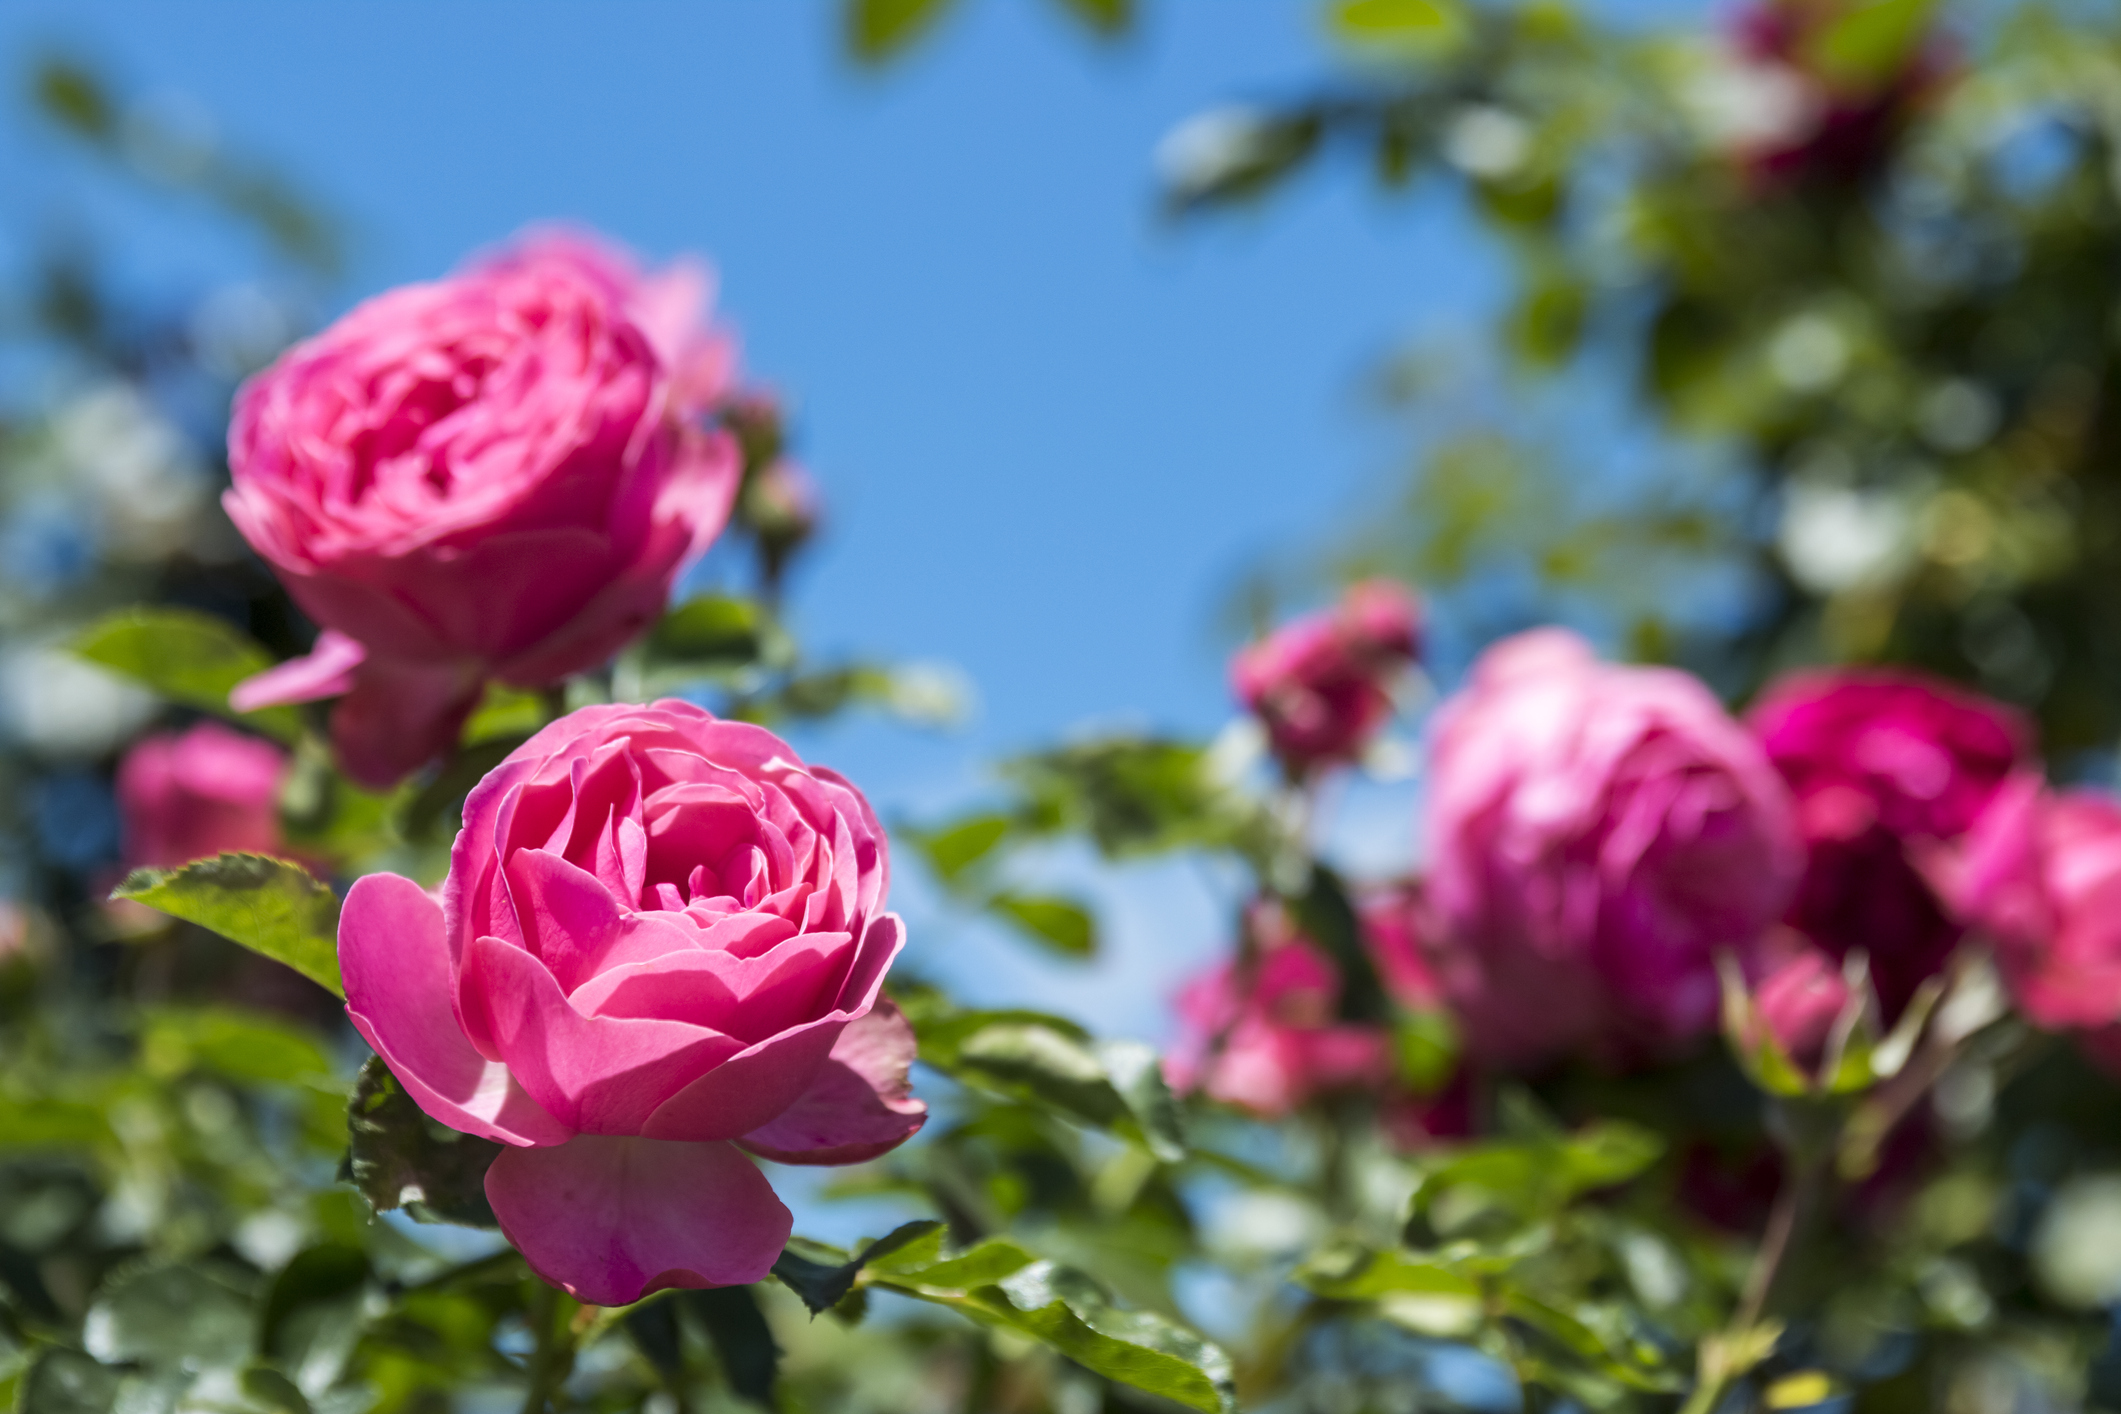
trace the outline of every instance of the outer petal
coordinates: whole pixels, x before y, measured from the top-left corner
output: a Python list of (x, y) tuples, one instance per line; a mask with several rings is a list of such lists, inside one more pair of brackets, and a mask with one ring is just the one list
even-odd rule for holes
[(584, 1135), (560, 1147), (506, 1151), (489, 1167), (484, 1188), (504, 1233), (539, 1275), (589, 1305), (624, 1306), (660, 1289), (742, 1285), (765, 1278), (792, 1232), (792, 1216), (754, 1165), (731, 1145)]
[(739, 1141), (744, 1148), (769, 1159), (790, 1164), (831, 1165), (854, 1163), (876, 1157), (910, 1138), (926, 1122), (927, 1106), (911, 1096), (908, 1072), (917, 1050), (915, 1034), (899, 1009), (888, 1000), (879, 1000), (872, 1011), (842, 1032), (817, 1080), (787, 1111)]
[(574, 1009), (545, 965), (523, 950), (490, 935), (472, 941), (464, 950), (460, 993), (462, 1008), (493, 1041), (524, 1088), (546, 1108), (581, 1132), (614, 1135), (637, 1133), (660, 1104), (743, 1049), (742, 1043), (706, 1028), (664, 1020), (587, 1017)]
[(350, 1019), (421, 1108), (436, 1120), (459, 1130), (514, 1145), (553, 1145), (565, 1142), (574, 1132), (536, 1104), (499, 1063), (486, 1061), (463, 1035), (450, 1000), (455, 991), (440, 905), (411, 881), (395, 874), (374, 874), (356, 880), (346, 900), (339, 927), (339, 953)]
[(368, 656), (364, 645), (332, 628), (320, 631), (311, 653), (279, 664), (240, 682), (228, 694), (231, 707), (240, 712), (250, 712), (269, 706), (306, 702), (344, 695), (354, 687), (355, 671)]

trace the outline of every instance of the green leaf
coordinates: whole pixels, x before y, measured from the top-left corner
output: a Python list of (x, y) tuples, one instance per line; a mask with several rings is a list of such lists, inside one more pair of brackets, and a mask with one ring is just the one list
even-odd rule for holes
[(124, 1269), (106, 1282), (89, 1309), (83, 1324), (83, 1341), (90, 1354), (106, 1363), (140, 1363), (197, 1370), (238, 1366), (249, 1358), (252, 1343), (251, 1280), (248, 1273), (222, 1263), (196, 1261), (179, 1264), (154, 1264)]
[(1125, 33), (1133, 24), (1135, 17), (1135, 7), (1132, 0), (1057, 0), (1063, 9), (1100, 37), (1109, 38)]
[(749, 1285), (685, 1291), (678, 1298), (700, 1323), (714, 1348), (731, 1389), (741, 1397), (769, 1409), (775, 1408), (774, 1390), (780, 1352)]
[(298, 1385), (277, 1369), (261, 1364), (246, 1368), (241, 1377), (241, 1386), (247, 1398), (276, 1414), (312, 1414), (312, 1406)]
[(1467, 31), (1467, 18), (1461, 6), (1451, 0), (1340, 0), (1329, 10), (1329, 27), (1337, 39), (1359, 46), (1374, 47), (1419, 56), (1441, 53), (1457, 43)]
[(1292, 1280), (1312, 1293), (1335, 1300), (1362, 1301), (1400, 1294), (1476, 1298), (1481, 1294), (1478, 1281), (1446, 1264), (1397, 1249), (1373, 1250), (1355, 1245), (1343, 1245), (1312, 1254), (1292, 1274)]
[(461, 816), (461, 805), (467, 795), (480, 781), (528, 739), (524, 737), (499, 737), (460, 747), (430, 783), (420, 790), (405, 807), (399, 826), (406, 839), (416, 842), (432, 839), (445, 822), (453, 826)]
[(110, 1141), (113, 1136), (104, 1106), (43, 1096), (20, 1098), (0, 1096), (0, 1150), (77, 1149), (94, 1147)]
[(693, 597), (669, 609), (659, 618), (642, 644), (649, 663), (656, 666), (685, 668), (704, 672), (749, 666), (764, 655), (773, 630), (756, 601), (716, 593)]
[(498, 1226), (484, 1193), (484, 1174), (503, 1145), (442, 1126), (419, 1109), (378, 1057), (370, 1059), (363, 1067), (348, 1109), (350, 1147), (341, 1177), (352, 1183), (378, 1212), (402, 1208), (416, 1221), (493, 1228)]
[(48, 1348), (39, 1355), (22, 1381), (17, 1408), (24, 1414), (109, 1414), (118, 1398), (123, 1377), (119, 1371), (107, 1368), (85, 1354), (62, 1348)]
[(1080, 904), (1059, 897), (1019, 894), (1002, 894), (992, 899), (991, 906), (1053, 951), (1069, 957), (1083, 958), (1093, 956), (1097, 950), (1096, 927), (1091, 914)]
[(1201, 747), (1157, 738), (1113, 737), (1020, 757), (1004, 764), (1001, 772), (1021, 793), (1015, 820), (1027, 833), (1086, 833), (1108, 858), (1123, 858), (1189, 847), (1234, 847), (1260, 826), (1254, 810), (1209, 777)]
[(344, 993), (337, 960), (336, 935), (340, 903), (333, 891), (297, 864), (258, 855), (229, 853), (171, 870), (136, 869), (118, 887), (111, 897), (135, 901), (206, 928), (288, 966), (342, 998)]
[(228, 1008), (165, 1008), (148, 1011), (142, 1033), (142, 1058), (151, 1073), (168, 1076), (199, 1068), (238, 1082), (296, 1084), (339, 1091), (343, 1083), (319, 1039), (299, 1026), (260, 1014)]
[(1557, 1134), (1473, 1144), (1438, 1159), (1426, 1170), (1416, 1191), (1408, 1226), (1408, 1242), (1418, 1247), (1432, 1246), (1439, 1238), (1465, 1237), (1493, 1240), (1553, 1216), (1586, 1193), (1623, 1183), (1647, 1169), (1663, 1152), (1663, 1141), (1653, 1132), (1618, 1120), (1590, 1124), (1575, 1134)]
[(342, 1378), (366, 1326), (364, 1307), (370, 1287), (371, 1267), (362, 1249), (340, 1244), (324, 1244), (301, 1250), (273, 1279), (259, 1313), (259, 1353), (274, 1362), (300, 1394), (315, 1398)]
[(1937, 0), (1864, 0), (1844, 8), (1806, 40), (1802, 57), (1831, 82), (1870, 90), (1888, 83), (1901, 72), (1928, 31)]
[(957, 882), (970, 868), (987, 858), (1008, 834), (1011, 822), (1007, 816), (992, 813), (977, 815), (932, 832), (913, 829), (901, 831), (922, 853), (930, 867), (946, 885)]
[(1325, 864), (1313, 863), (1305, 893), (1289, 902), (1303, 932), (1333, 958), (1343, 978), (1338, 1009), (1342, 1020), (1361, 1023), (1389, 1022), (1392, 1009), (1363, 937), (1361, 922), (1339, 875)]
[(290, 707), (273, 707), (249, 714), (236, 714), (228, 704), (228, 692), (241, 681), (275, 665), (271, 656), (250, 637), (217, 617), (189, 610), (158, 606), (123, 610), (97, 621), (73, 640), (75, 655), (134, 679), (169, 700), (246, 723), (287, 743), (298, 739), (302, 731), (300, 715)]
[(862, 63), (877, 64), (896, 56), (941, 18), (951, 0), (845, 0), (843, 12), (844, 37), (848, 52)]
[(1028, 1334), (1093, 1372), (1209, 1414), (1235, 1410), (1233, 1370), (1228, 1355), (1203, 1337), (1153, 1312), (1119, 1308), (1095, 1281), (1079, 1271), (1037, 1259), (1014, 1243), (993, 1239), (963, 1253), (923, 1267), (870, 1271), (863, 1280), (959, 1312), (981, 1325)]
[(820, 1244), (803, 1244), (819, 1255), (812, 1256), (792, 1245), (774, 1263), (772, 1274), (797, 1294), (813, 1317), (839, 1304), (853, 1290), (857, 1276), (870, 1263), (913, 1249), (930, 1261), (939, 1244), (943, 1224), (934, 1220), (917, 1220), (903, 1224), (884, 1237), (867, 1243), (852, 1258)]

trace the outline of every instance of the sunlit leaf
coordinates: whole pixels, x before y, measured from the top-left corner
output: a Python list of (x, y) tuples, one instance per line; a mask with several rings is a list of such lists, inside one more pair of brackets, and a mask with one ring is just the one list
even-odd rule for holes
[(1096, 953), (1096, 928), (1092, 916), (1082, 905), (1063, 898), (1022, 894), (1003, 894), (994, 899), (991, 906), (1051, 950), (1068, 957), (1088, 957)]
[(874, 64), (893, 58), (931, 28), (949, 7), (951, 0), (843, 0), (843, 26), (847, 51), (859, 61)]
[(247, 714), (236, 714), (227, 702), (230, 690), (243, 680), (273, 666), (273, 658), (250, 637), (218, 617), (168, 606), (125, 609), (101, 619), (75, 638), (71, 648), (77, 656), (127, 676), (170, 701), (240, 721), (289, 743), (301, 736), (301, 719), (292, 707), (273, 707)]
[(137, 902), (209, 929), (293, 969), (343, 998), (335, 941), (340, 902), (330, 888), (295, 863), (251, 854), (225, 854), (173, 870), (139, 869), (128, 875), (111, 896)]

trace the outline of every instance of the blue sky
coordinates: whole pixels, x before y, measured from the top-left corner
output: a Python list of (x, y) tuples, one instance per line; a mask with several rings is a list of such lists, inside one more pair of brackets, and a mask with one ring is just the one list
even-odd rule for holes
[[(1090, 44), (1045, 0), (966, 0), (931, 44), (881, 76), (854, 72), (838, 55), (835, 5), (822, 0), (508, 0), (289, 2), (285, 0), (13, 0), (0, 17), (0, 60), (15, 74), (41, 46), (58, 44), (100, 60), (131, 89), (194, 100), (230, 140), (293, 173), (348, 224), (353, 266), (325, 313), (388, 284), (430, 276), (533, 219), (581, 219), (657, 256), (697, 249), (715, 261), (751, 374), (787, 393), (831, 516), (830, 535), (795, 586), (795, 622), (812, 647), (954, 662), (977, 682), (982, 710), (964, 734), (936, 741), (872, 723), (834, 730), (809, 750), (867, 785), (887, 812), (928, 812), (976, 787), (980, 762), (1094, 720), (1130, 720), (1206, 734), (1227, 717), (1217, 610), (1231, 583), (1262, 554), (1329, 535), (1381, 491), (1395, 441), (1357, 395), (1362, 372), (1404, 337), (1472, 326), (1501, 290), (1499, 262), (1444, 199), (1382, 200), (1350, 169), (1306, 182), (1255, 215), (1175, 230), (1154, 217), (1151, 151), (1177, 121), (1217, 102), (1289, 92), (1326, 69), (1316, 6), (1299, 0), (1148, 0), (1143, 30), (1113, 50)], [(1222, 927), (1212, 888), (1152, 878), (1112, 895), (1121, 952), (1148, 962), (1063, 975), (1012, 960), (989, 978), (996, 989), (1038, 984), (1139, 1021)], [(17, 211), (68, 210), (124, 221), (130, 209), (16, 110), (0, 124), (0, 179)], [(181, 289), (242, 273), (252, 259), (202, 221), (163, 214), (119, 251), (143, 287)], [(1692, 14), (1698, 4), (1633, 0), (1629, 13)]]

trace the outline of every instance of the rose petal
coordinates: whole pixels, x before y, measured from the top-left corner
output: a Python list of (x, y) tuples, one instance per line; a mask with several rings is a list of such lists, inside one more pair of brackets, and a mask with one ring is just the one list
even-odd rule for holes
[(766, 1276), (790, 1236), (793, 1218), (754, 1164), (731, 1145), (585, 1135), (555, 1148), (507, 1150), (488, 1169), (484, 1189), (505, 1235), (540, 1276), (588, 1305), (626, 1306), (657, 1290), (749, 1284)]
[(247, 713), (271, 706), (301, 703), (344, 695), (353, 688), (354, 672), (368, 655), (363, 644), (333, 629), (321, 630), (310, 653), (281, 663), (240, 682), (229, 692), (229, 704), (235, 711)]
[(360, 785), (383, 790), (455, 746), (464, 722), (479, 700), (483, 685), (475, 669), (464, 665), (409, 663), (370, 657), (355, 671), (351, 690), (332, 711), (330, 727), (335, 752), (343, 769)]
[(373, 874), (355, 881), (341, 910), (339, 952), (350, 1019), (424, 1112), (452, 1128), (514, 1145), (550, 1145), (564, 1142), (572, 1133), (513, 1082), (506, 1067), (481, 1056), (461, 1031), (450, 1002), (455, 990), (439, 905), (413, 882), (395, 874)]
[(618, 939), (624, 918), (622, 906), (602, 881), (557, 855), (543, 850), (519, 850), (508, 860), (505, 872), (526, 947), (543, 961), (564, 992), (571, 992), (593, 974), (604, 955)]
[(583, 1134), (636, 1134), (661, 1103), (742, 1050), (742, 1043), (705, 1028), (666, 1020), (586, 1017), (574, 1009), (547, 968), (529, 953), (499, 939), (486, 936), (466, 947), (460, 989), (463, 1007), (492, 1038), (512, 1074), (543, 1107)]
[[(794, 1104), (817, 1078), (850, 1018), (837, 1012), (752, 1045), (699, 1077), (660, 1105), (639, 1129), (646, 1136), (682, 1140), (734, 1139), (761, 1127)], [(675, 1024), (666, 1022), (612, 1020), (601, 1024), (642, 1026)]]
[(909, 1070), (917, 1051), (915, 1034), (898, 1007), (882, 999), (868, 1015), (850, 1024), (841, 1034), (817, 1080), (792, 1106), (767, 1124), (738, 1141), (753, 1154), (789, 1164), (836, 1165), (866, 1161), (898, 1146), (921, 1128), (927, 1115), (927, 1105), (910, 1095)]

